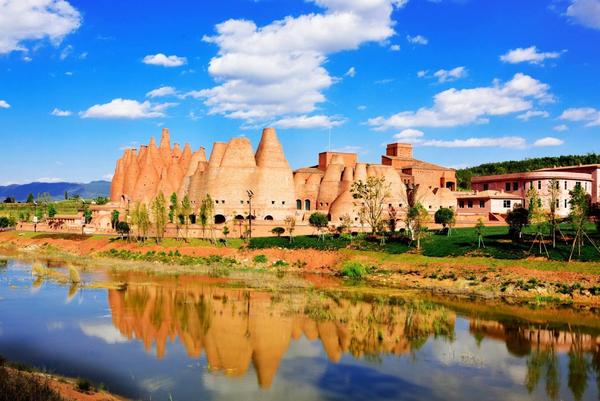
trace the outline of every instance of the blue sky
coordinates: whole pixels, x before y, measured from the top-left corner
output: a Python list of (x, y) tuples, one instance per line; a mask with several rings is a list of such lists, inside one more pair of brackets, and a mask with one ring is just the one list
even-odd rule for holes
[(0, 184), (41, 180), (87, 181), (109, 177), (123, 148), (148, 142), (150, 136), (160, 137), (161, 127), (169, 127), (173, 141), (211, 149), (212, 143), (245, 134), (256, 145), (263, 126), (276, 126), (292, 167), (316, 164), (317, 153), (327, 149), (331, 133), (332, 149), (358, 152), (363, 161), (378, 162), (387, 142), (414, 142), (416, 157), (454, 167), (499, 160), (600, 151), (600, 0), (510, 0), (493, 2), (477, 0), (285, 0), (162, 1), (0, 0), (0, 119), (3, 148)]

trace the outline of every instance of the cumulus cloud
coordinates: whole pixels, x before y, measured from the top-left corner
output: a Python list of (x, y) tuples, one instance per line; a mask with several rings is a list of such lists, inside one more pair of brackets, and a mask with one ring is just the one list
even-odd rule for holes
[(351, 67), (345, 74), (345, 76), (349, 77), (353, 77), (352, 78), (356, 76), (356, 71), (355, 67)]
[(63, 110), (56, 108), (54, 108), (51, 113), (51, 115), (60, 117), (64, 117), (71, 116), (72, 114), (72, 112), (68, 110)]
[(424, 132), (420, 131), (421, 130), (409, 129), (405, 129), (398, 133), (393, 136), (393, 138), (397, 140), (410, 141), (420, 140), (424, 135)]
[(433, 75), (438, 81), (440, 83), (455, 81), (468, 75), (467, 69), (463, 66), (459, 66), (450, 70), (441, 69), (435, 72)]
[(404, 111), (387, 118), (382, 116), (369, 119), (367, 123), (376, 130), (397, 129), (417, 127), (450, 127), (478, 123), (489, 123), (489, 117), (506, 115), (518, 112), (524, 112), (533, 108), (535, 102), (541, 103), (553, 101), (553, 97), (549, 92), (549, 86), (525, 74), (517, 73), (511, 80), (503, 83), (495, 79), (491, 86), (459, 90), (452, 88), (439, 93), (434, 96), (434, 103), (432, 107), (424, 107), (414, 111)]
[(310, 0), (324, 11), (281, 19), (260, 27), (250, 20), (231, 19), (217, 25), (215, 36), (204, 36), (203, 41), (218, 46), (218, 54), (210, 60), (208, 71), (218, 84), (211, 88), (191, 92), (187, 95), (204, 100), (210, 114), (220, 114), (230, 118), (240, 119), (250, 122), (288, 115), (303, 115), (313, 112), (318, 104), (326, 101), (323, 91), (331, 86), (335, 81), (324, 67), (328, 54), (355, 49), (367, 42), (383, 42), (394, 34), (392, 16), (393, 7), (402, 7), (406, 2), (397, 0)]
[(543, 63), (546, 59), (555, 59), (559, 58), (562, 52), (539, 52), (536, 46), (532, 46), (527, 48), (517, 48), (509, 51), (505, 54), (500, 56), (500, 60), (507, 63), (516, 64), (526, 62), (532, 64), (539, 64)]
[(68, 2), (64, 0), (1, 0), (0, 5), (0, 54), (9, 53), (13, 51), (25, 51), (29, 50), (23, 43), (27, 41), (48, 39), (53, 45), (58, 45), (66, 35), (78, 29), (81, 24), (81, 17), (79, 12)]
[(81, 118), (119, 119), (138, 119), (164, 117), (166, 109), (177, 104), (174, 103), (165, 103), (155, 104), (148, 101), (140, 102), (133, 100), (118, 98), (108, 103), (95, 105), (80, 113)]
[(178, 67), (186, 64), (188, 60), (184, 57), (180, 57), (175, 55), (168, 56), (162, 53), (159, 53), (154, 55), (148, 55), (144, 57), (143, 62), (144, 64), (160, 66), (167, 67)]
[(583, 26), (595, 29), (600, 29), (600, 0), (572, 0), (571, 5), (567, 8), (566, 13), (572, 20)]
[(577, 122), (587, 122), (586, 127), (596, 126), (600, 126), (600, 110), (595, 109), (590, 107), (584, 107), (582, 108), (570, 108), (564, 111), (559, 118), (565, 120)]
[(401, 46), (397, 44), (394, 44), (389, 47), (390, 50), (396, 52), (401, 50)]
[(173, 96), (177, 94), (176, 90), (174, 87), (168, 86), (162, 86), (146, 93), (146, 97), (153, 98), (160, 97)]
[(425, 37), (421, 35), (412, 36), (408, 35), (407, 34), (406, 38), (408, 42), (412, 44), (423, 45), (427, 45), (428, 43), (428, 39)]
[(540, 139), (539, 139), (534, 142), (534, 146), (539, 147), (559, 146), (565, 143), (564, 142), (564, 141), (560, 139), (553, 137), (545, 137)]
[(524, 113), (517, 116), (518, 119), (525, 121), (529, 121), (530, 118), (537, 117), (541, 117), (545, 118), (549, 117), (549, 113), (545, 111), (535, 110), (528, 110), (528, 111)]
[(489, 137), (463, 139), (445, 140), (432, 140), (422, 141), (419, 145), (424, 146), (447, 148), (470, 148), (489, 147), (512, 148), (524, 148), (526, 145), (526, 141), (523, 137), (515, 136), (503, 136), (505, 137), (487, 138)]
[(563, 124), (552, 127), (554, 128), (553, 129), (553, 130), (559, 132), (563, 132), (569, 130), (569, 127), (567, 125)]
[(278, 128), (300, 128), (304, 129), (313, 128), (330, 128), (339, 126), (345, 123), (345, 119), (336, 116), (318, 115), (300, 115), (302, 116), (287, 117), (274, 122), (271, 125)]
[(9, 103), (4, 100), (0, 100), (0, 109), (7, 109), (11, 107)]

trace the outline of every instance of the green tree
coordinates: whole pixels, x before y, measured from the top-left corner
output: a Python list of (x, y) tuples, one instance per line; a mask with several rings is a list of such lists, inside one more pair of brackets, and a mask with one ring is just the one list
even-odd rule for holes
[(177, 193), (173, 192), (170, 197), (170, 201), (168, 217), (170, 223), (174, 223), (174, 220), (177, 214), (178, 204), (178, 200)]
[(278, 238), (282, 236), (281, 235), (285, 233), (285, 228), (283, 227), (274, 227), (271, 231), (271, 233), (277, 236)]
[(535, 236), (531, 246), (532, 249), (536, 242), (539, 244), (539, 253), (542, 254), (542, 247), (545, 251), (547, 256), (549, 257), (549, 255), (544, 242), (544, 227), (547, 222), (546, 214), (543, 208), (542, 202), (538, 192), (533, 186), (526, 192), (526, 200), (528, 204), (529, 216), (529, 222), (535, 230)]
[(156, 197), (152, 203), (151, 207), (153, 219), (155, 230), (155, 236), (157, 244), (161, 241), (164, 236), (165, 231), (168, 217), (167, 214), (167, 210), (165, 198), (162, 192), (160, 192)]
[(47, 214), (49, 218), (54, 218), (57, 213), (56, 206), (52, 203), (51, 203), (47, 205)]
[(486, 227), (482, 218), (479, 218), (475, 226), (476, 234), (477, 232), (478, 242), (478, 248), (482, 248), (481, 247), (485, 248), (485, 246), (483, 238), (483, 229)]
[(120, 212), (117, 210), (113, 210), (111, 213), (111, 227), (114, 229), (116, 229), (119, 222)]
[(11, 225), (10, 224), (8, 217), (4, 216), (1, 216), (0, 219), (0, 228), (7, 228)]
[(412, 222), (412, 230), (413, 235), (416, 240), (417, 250), (421, 250), (421, 240), (424, 236), (427, 230), (426, 224), (428, 223), (429, 219), (429, 212), (425, 209), (421, 203), (417, 202), (417, 204), (409, 209), (408, 213), (410, 221)]
[(148, 232), (150, 224), (150, 220), (148, 211), (147, 207), (145, 203), (136, 202), (132, 214), (132, 223), (135, 228), (136, 226), (137, 235), (137, 239), (144, 241), (147, 237)]
[(442, 207), (436, 211), (434, 216), (434, 220), (436, 224), (441, 224), (444, 230), (448, 227), (447, 231), (447, 235), (450, 235), (451, 231), (451, 227), (455, 220), (455, 214), (453, 210), (449, 208)]
[(213, 229), (212, 231), (214, 220), (214, 203), (212, 197), (208, 193), (202, 201), (201, 200), (199, 215), (200, 224), (202, 228), (203, 238), (205, 237), (205, 231), (208, 226), (210, 228), (211, 236), (211, 242), (213, 239)]
[(85, 224), (89, 224), (91, 222), (92, 218), (92, 213), (87, 203), (84, 203), (83, 208), (83, 212), (84, 222)]
[(128, 223), (123, 221), (121, 221), (116, 223), (116, 231), (120, 234), (122, 239), (126, 239), (125, 238), (126, 235), (128, 239), (129, 238), (130, 228)]
[(29, 193), (27, 198), (26, 203), (29, 203), (30, 204), (34, 202), (34, 195), (31, 193)]
[(588, 195), (582, 187), (581, 185), (576, 185), (574, 189), (570, 191), (570, 198), (569, 202), (570, 206), (570, 210), (569, 219), (576, 234), (575, 235), (569, 259), (569, 262), (571, 260), (575, 249), (577, 249), (579, 258), (581, 255), (581, 249), (584, 243), (584, 239), (588, 239), (597, 250), (599, 249), (589, 237), (585, 231), (586, 224), (589, 220), (590, 206), (590, 200)]
[(507, 215), (506, 221), (509, 225), (509, 234), (511, 234), (512, 238), (516, 240), (520, 240), (522, 236), (522, 232), (523, 228), (529, 224), (529, 211), (526, 209), (521, 207), (511, 210)]
[(229, 227), (226, 225), (225, 224), (222, 230), (222, 233), (224, 237), (224, 240), (226, 246), (228, 243), (228, 236), (230, 232)]
[(316, 229), (320, 239), (324, 241), (323, 229), (327, 227), (329, 223), (327, 215), (319, 212), (315, 212), (310, 215), (309, 220), (309, 224)]
[(68, 191), (64, 191), (64, 200), (68, 200), (69, 198), (69, 196)]
[(365, 182), (361, 181), (354, 182), (350, 188), (350, 191), (355, 199), (361, 200), (366, 213), (365, 215), (367, 224), (371, 227), (371, 231), (374, 235), (378, 228), (382, 226), (385, 199), (390, 196), (390, 185), (386, 182), (384, 177), (369, 176)]
[(559, 204), (561, 196), (561, 192), (560, 185), (559, 181), (555, 179), (551, 179), (548, 183), (548, 222), (550, 227), (552, 239), (552, 247), (555, 248), (556, 246), (556, 234), (559, 228), (558, 224), (557, 211)]
[(190, 222), (192, 212), (192, 208), (190, 200), (188, 195), (186, 194), (183, 199), (181, 203), (180, 212), (183, 217), (183, 223), (185, 230), (185, 236), (186, 242), (188, 239), (188, 233)]

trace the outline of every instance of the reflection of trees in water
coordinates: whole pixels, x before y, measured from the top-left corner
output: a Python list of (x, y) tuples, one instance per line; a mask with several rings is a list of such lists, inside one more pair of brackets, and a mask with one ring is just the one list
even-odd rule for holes
[(568, 361), (567, 384), (575, 400), (581, 400), (586, 391), (591, 372), (595, 371), (598, 388), (600, 393), (600, 337), (574, 330), (572, 331), (553, 329), (544, 326), (520, 324), (516, 322), (501, 323), (493, 321), (484, 321), (472, 320), (471, 325), (471, 331), (475, 338), (480, 342), (482, 338), (488, 337), (504, 341), (509, 352), (516, 356), (527, 357), (526, 368), (525, 386), (530, 393), (535, 390), (541, 380), (545, 380), (545, 392), (550, 399), (558, 399), (561, 386), (561, 373), (559, 361), (559, 354), (566, 354)]
[(204, 286), (189, 282), (156, 286), (130, 284), (125, 291), (109, 290), (109, 301), (114, 324), (124, 336), (141, 339), (149, 352), (155, 343), (158, 358), (164, 357), (167, 342), (179, 337), (191, 357), (198, 358), (204, 351), (210, 369), (222, 371), (227, 375), (235, 376), (244, 375), (251, 363), (255, 367), (261, 387), (269, 387), (290, 342), (303, 336), (312, 341), (320, 341), (329, 359), (335, 363), (346, 353), (373, 363), (379, 363), (383, 354), (403, 355), (420, 346), (431, 336), (453, 338), (455, 315), (447, 309), (431, 303), (414, 300), (398, 304), (384, 297), (367, 302), (355, 298), (350, 300), (333, 296), (294, 294), (272, 294), (236, 289)]

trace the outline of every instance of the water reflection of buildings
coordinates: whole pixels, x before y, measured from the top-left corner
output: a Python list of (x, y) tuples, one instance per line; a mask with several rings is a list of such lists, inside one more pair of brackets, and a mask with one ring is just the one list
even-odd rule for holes
[(415, 303), (400, 306), (383, 303), (352, 302), (348, 300), (294, 295), (279, 297), (266, 293), (202, 285), (192, 280), (180, 279), (178, 283), (157, 286), (131, 285), (124, 291), (109, 290), (109, 301), (114, 324), (123, 335), (141, 340), (149, 352), (155, 343), (157, 358), (164, 357), (167, 342), (179, 338), (190, 357), (199, 358), (204, 351), (210, 369), (221, 371), (230, 376), (244, 376), (252, 362), (261, 388), (269, 388), (291, 340), (297, 340), (304, 336), (311, 341), (320, 341), (329, 359), (337, 363), (345, 352), (357, 356), (374, 356), (384, 353), (402, 355), (421, 345), (432, 335), (453, 336), (455, 315), (445, 308)]
[(595, 375), (595, 379), (600, 395), (600, 335), (586, 333), (576, 330), (560, 330), (537, 324), (519, 324), (515, 322), (499, 322), (473, 319), (470, 324), (469, 330), (477, 339), (488, 338), (504, 342), (509, 352), (514, 355), (521, 357), (527, 357), (527, 371), (524, 384), (530, 393), (534, 391), (543, 378), (545, 385), (545, 392), (550, 399), (554, 400), (560, 398), (561, 378), (561, 370), (558, 358), (559, 354), (566, 354), (567, 362), (567, 385), (575, 400), (581, 400), (586, 392), (589, 380)]

